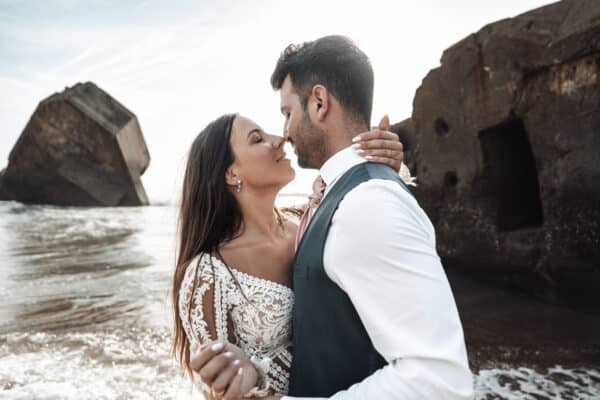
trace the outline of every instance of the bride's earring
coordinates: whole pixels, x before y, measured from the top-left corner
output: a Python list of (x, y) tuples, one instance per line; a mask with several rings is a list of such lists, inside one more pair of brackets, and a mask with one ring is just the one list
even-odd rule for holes
[(237, 182), (237, 188), (236, 190), (238, 194), (241, 190), (242, 182), (243, 181), (239, 180)]

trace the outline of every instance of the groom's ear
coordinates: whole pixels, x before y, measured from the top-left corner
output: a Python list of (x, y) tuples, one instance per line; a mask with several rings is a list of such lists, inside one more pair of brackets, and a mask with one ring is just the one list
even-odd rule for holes
[(329, 102), (329, 95), (328, 91), (326, 87), (322, 85), (315, 85), (312, 90), (310, 98), (312, 103), (311, 106), (314, 112), (317, 121), (322, 122), (325, 118), (329, 110), (330, 103)]

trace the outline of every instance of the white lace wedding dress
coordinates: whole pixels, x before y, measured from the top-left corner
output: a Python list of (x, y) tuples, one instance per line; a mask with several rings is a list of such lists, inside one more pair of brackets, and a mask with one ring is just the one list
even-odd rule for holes
[(241, 348), (259, 370), (262, 376), (260, 387), (255, 388), (250, 394), (257, 396), (263, 396), (267, 394), (286, 394), (288, 390), (289, 372), (292, 356), (290, 352), (291, 346), (291, 315), (294, 298), (292, 290), (284, 285), (247, 274), (232, 267), (228, 268), (219, 258), (206, 254), (201, 254), (192, 261), (187, 268), (181, 287), (178, 307), (184, 329), (190, 342), (200, 344), (216, 340), (232, 342)]

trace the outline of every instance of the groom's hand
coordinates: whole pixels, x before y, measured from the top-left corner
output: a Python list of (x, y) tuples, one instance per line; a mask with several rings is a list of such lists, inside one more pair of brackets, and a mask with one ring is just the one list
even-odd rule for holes
[(358, 154), (373, 162), (383, 163), (390, 166), (398, 172), (400, 171), (404, 155), (403, 150), (403, 146), (399, 139), (398, 135), (389, 131), (390, 127), (389, 117), (386, 114), (381, 120), (377, 128), (373, 128), (371, 131), (362, 133), (353, 138), (354, 146)]
[(255, 386), (258, 378), (258, 374), (253, 364), (250, 362), (241, 349), (230, 343), (215, 342), (204, 346), (196, 351), (192, 351), (190, 355), (190, 367), (199, 374), (203, 382), (210, 387), (216, 395), (225, 399), (237, 399), (242, 397), (251, 389)]

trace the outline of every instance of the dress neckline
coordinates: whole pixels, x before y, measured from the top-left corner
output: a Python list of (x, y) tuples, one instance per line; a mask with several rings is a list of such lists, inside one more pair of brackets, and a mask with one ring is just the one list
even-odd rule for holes
[(248, 279), (263, 283), (268, 286), (281, 289), (284, 291), (293, 292), (292, 288), (285, 285), (276, 281), (263, 278), (247, 273), (229, 265), (225, 263), (225, 262), (220, 255), (218, 256), (210, 255), (210, 257), (217, 261), (221, 266), (232, 271), (234, 273), (244, 277)]

